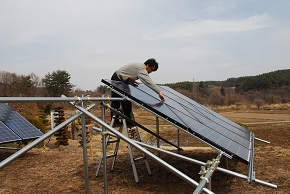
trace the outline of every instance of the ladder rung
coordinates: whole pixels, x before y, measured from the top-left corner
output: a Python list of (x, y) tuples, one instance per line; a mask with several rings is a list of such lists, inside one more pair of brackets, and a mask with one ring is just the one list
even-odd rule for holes
[(109, 140), (108, 143), (113, 143), (121, 141), (118, 139), (114, 139), (116, 140)]
[(145, 156), (140, 156), (142, 157), (134, 158), (134, 161), (141, 160), (141, 159), (145, 159), (147, 157)]
[(106, 158), (114, 157), (118, 154), (109, 154), (111, 155), (107, 155)]

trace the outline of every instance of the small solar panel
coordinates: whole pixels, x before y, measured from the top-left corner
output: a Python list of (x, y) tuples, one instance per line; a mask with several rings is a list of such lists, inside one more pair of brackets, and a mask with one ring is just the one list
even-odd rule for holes
[(17, 112), (11, 108), (11, 107), (4, 103), (0, 103), (0, 119), (1, 123), (0, 132), (0, 142), (1, 144), (1, 139), (5, 140), (7, 143), (10, 138), (10, 142), (21, 140), (32, 139), (39, 137), (43, 135), (41, 131), (40, 131), (24, 118)]
[(192, 135), (200, 138), (211, 145), (226, 152), (228, 154), (235, 156), (242, 161), (248, 164), (251, 159), (251, 152), (253, 144), (253, 136), (252, 132), (235, 123), (191, 99), (166, 86), (158, 86), (164, 95), (166, 100), (162, 103), (159, 99), (158, 95), (144, 84), (139, 84), (137, 87), (120, 81), (102, 80), (102, 82), (129, 98), (133, 101), (145, 107), (161, 117), (173, 123)]
[(0, 122), (0, 144), (2, 143), (6, 143), (10, 142), (19, 141), (22, 139), (10, 129), (1, 121)]

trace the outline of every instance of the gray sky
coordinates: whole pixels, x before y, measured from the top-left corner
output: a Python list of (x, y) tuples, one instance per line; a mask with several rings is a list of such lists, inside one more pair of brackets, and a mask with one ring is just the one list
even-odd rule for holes
[(65, 70), (71, 74), (71, 82), (79, 88), (86, 90), (94, 90), (100, 85), (102, 77), (108, 79), (116, 69), (131, 62), (144, 62), (149, 58), (154, 58), (158, 61), (160, 66), (158, 70), (150, 75), (155, 82), (161, 84), (196, 80), (194, 81), (224, 80), (233, 77), (256, 75), (281, 69), (289, 69), (290, 51), (290, 0), (284, 0), (172, 0), (48, 0), (0, 0), (0, 70), (21, 75), (27, 75), (33, 72), (41, 78), (46, 74), (58, 70)]

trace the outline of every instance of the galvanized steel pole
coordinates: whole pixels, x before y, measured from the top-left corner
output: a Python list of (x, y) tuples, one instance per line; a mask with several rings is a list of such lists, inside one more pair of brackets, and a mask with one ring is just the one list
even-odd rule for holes
[(119, 98), (101, 97), (103, 98), (97, 97), (92, 97), (86, 96), (88, 97), (65, 97), (67, 98), (59, 97), (0, 97), (0, 103), (4, 103), (21, 102), (72, 102), (79, 103), (83, 101), (118, 101), (126, 99), (124, 98)]
[[(65, 121), (40, 137), (35, 140), (18, 151), (4, 160), (0, 163), (0, 169), (2, 168), (11, 162), (37, 145), (52, 135), (56, 132), (60, 130), (60, 129), (64, 127), (71, 122), (75, 120), (82, 115), (82, 112), (80, 112)], [(90, 109), (94, 107), (94, 105), (92, 105), (87, 109)]]
[[(87, 147), (87, 140), (86, 133), (87, 135), (86, 122), (86, 115), (84, 114), (81, 115), (82, 125), (82, 138), (83, 154), (84, 171), (85, 181), (85, 193), (88, 194), (90, 193), (89, 185), (89, 181), (88, 164)], [(84, 109), (84, 103), (82, 100), (81, 105)], [(83, 95), (82, 96), (83, 98)]]
[[(102, 147), (103, 161), (99, 161), (102, 162), (103, 162), (103, 170), (104, 176), (103, 174), (104, 186), (104, 194), (108, 194), (108, 189), (107, 172), (107, 161), (106, 146), (107, 146), (106, 144), (107, 132), (105, 127), (103, 125), (102, 127), (102, 132), (101, 130), (102, 138)], [(105, 123), (105, 109), (102, 105), (101, 111), (102, 115), (102, 119)]]
[(220, 152), (217, 157), (217, 158), (213, 160), (212, 164), (207, 169), (207, 171), (205, 175), (201, 177), (201, 180), (198, 186), (194, 192), (193, 194), (200, 194), (207, 183), (209, 183), (209, 180), (217, 168), (220, 162), (220, 160), (222, 156), (222, 152)]
[[(123, 140), (136, 148), (160, 164), (164, 167), (172, 172), (176, 175), (189, 183), (193, 185), (198, 186), (198, 183), (186, 175), (159, 158), (155, 155), (134, 142), (129, 138), (124, 135), (97, 117), (88, 111), (81, 107), (76, 104), (74, 106), (81, 111), (90, 117), (98, 123), (107, 129), (111, 132), (115, 134), (115, 135)], [(203, 188), (203, 192), (204, 191), (207, 193), (214, 193), (209, 190), (205, 188)]]

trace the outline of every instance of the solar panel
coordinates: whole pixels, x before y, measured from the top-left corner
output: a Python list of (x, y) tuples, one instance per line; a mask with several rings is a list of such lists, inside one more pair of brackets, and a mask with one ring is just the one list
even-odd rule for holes
[(17, 112), (11, 108), (11, 107), (4, 103), (0, 103), (0, 143), (9, 142), (11, 142), (21, 140), (31, 139), (39, 137), (43, 135), (40, 131), (24, 118)]
[(22, 139), (10, 129), (1, 121), (0, 122), (0, 144), (5, 143), (17, 141), (19, 141)]
[(159, 99), (158, 95), (144, 84), (140, 84), (137, 86), (129, 85), (123, 82), (110, 80), (102, 80), (102, 82), (124, 95), (133, 101), (143, 106), (163, 118), (173, 123), (188, 133), (199, 138), (213, 146), (224, 151), (225, 152), (236, 157), (243, 162), (248, 164), (251, 159), (251, 152), (253, 144), (253, 136), (252, 132), (248, 130), (228, 119), (178, 92), (166, 86), (158, 86), (164, 95), (166, 100), (162, 103)]

